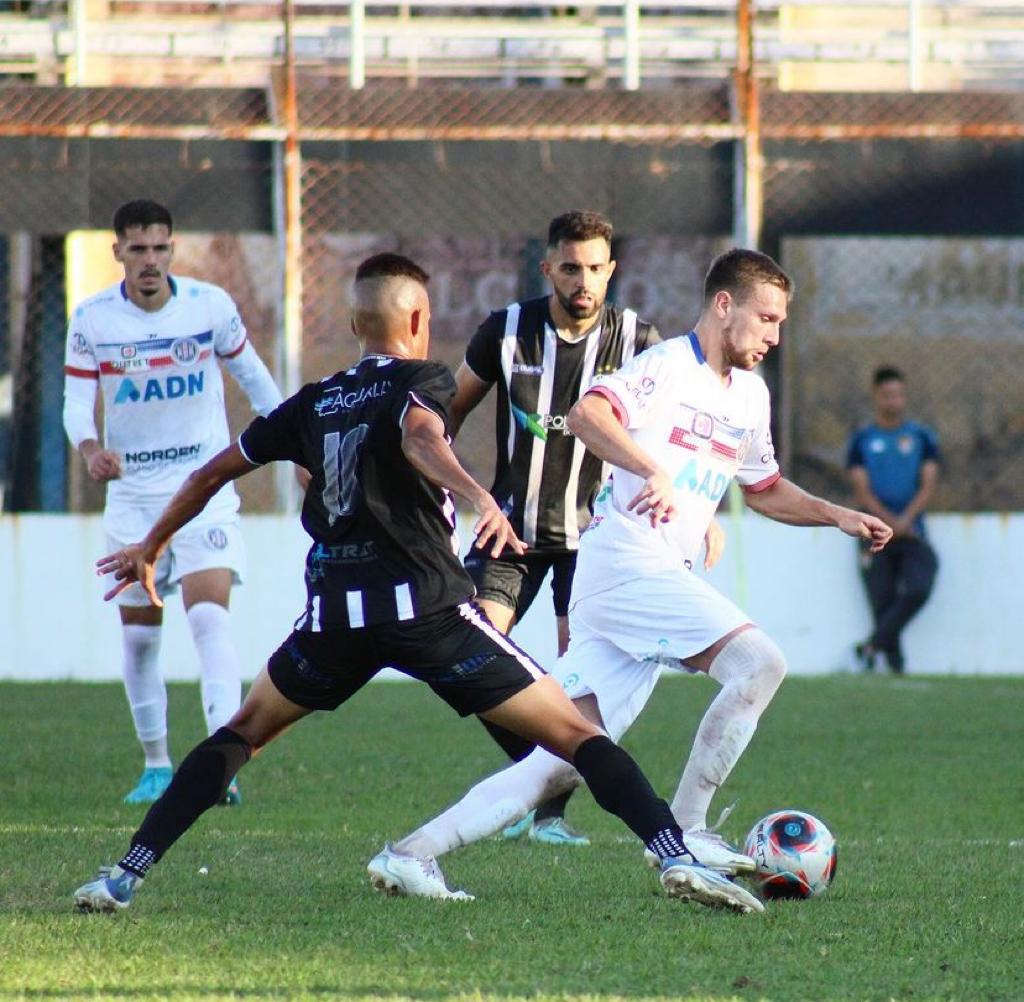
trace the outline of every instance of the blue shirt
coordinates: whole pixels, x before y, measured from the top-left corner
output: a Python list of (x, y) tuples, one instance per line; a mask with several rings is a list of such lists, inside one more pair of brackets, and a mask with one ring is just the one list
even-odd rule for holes
[[(895, 513), (902, 514), (920, 488), (920, 474), (922, 463), (931, 460), (938, 462), (941, 458), (937, 436), (931, 429), (912, 421), (906, 421), (894, 429), (884, 429), (875, 424), (868, 425), (855, 433), (850, 442), (847, 459), (847, 468), (862, 467), (866, 469), (871, 489), (882, 504)], [(919, 514), (913, 525), (919, 535), (924, 535), (923, 516)]]

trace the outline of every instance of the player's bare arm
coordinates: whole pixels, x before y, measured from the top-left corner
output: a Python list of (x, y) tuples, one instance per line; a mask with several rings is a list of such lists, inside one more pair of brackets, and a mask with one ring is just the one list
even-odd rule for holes
[(848, 535), (862, 539), (870, 544), (870, 552), (879, 552), (893, 536), (892, 528), (884, 521), (876, 516), (841, 506), (810, 494), (784, 478), (780, 478), (765, 490), (745, 492), (746, 503), (752, 509), (776, 521), (796, 526), (833, 526)]
[(476, 537), (475, 547), (483, 549), (490, 544), (490, 555), (497, 558), (507, 544), (516, 554), (524, 554), (526, 547), (515, 534), (510, 523), (489, 493), (475, 481), (461, 465), (445, 436), (444, 424), (438, 415), (420, 406), (409, 406), (402, 424), (402, 450), (407, 459), (417, 470), (434, 483), (450, 490), (469, 503), (478, 516), (473, 530)]
[(122, 473), (120, 458), (115, 452), (103, 448), (96, 439), (87, 439), (80, 443), (79, 450), (86, 464), (87, 472), (92, 479), (98, 482), (107, 482), (114, 479), (119, 479)]
[(456, 437), (466, 417), (485, 397), (493, 384), (479, 378), (464, 360), (455, 373), (456, 394), (449, 408), (449, 431), (452, 437)]
[(154, 588), (154, 571), (156, 562), (173, 535), (201, 512), (209, 501), (224, 485), (256, 468), (245, 457), (237, 443), (233, 443), (215, 456), (202, 467), (190, 474), (175, 494), (143, 540), (98, 560), (96, 565), (99, 574), (113, 574), (116, 585), (103, 596), (107, 602), (136, 581), (143, 585), (152, 603), (158, 607), (163, 606)]
[(645, 478), (644, 488), (626, 506), (640, 515), (648, 515), (653, 527), (658, 521), (669, 522), (676, 516), (675, 493), (671, 477), (642, 449), (638, 447), (622, 426), (609, 400), (601, 394), (589, 392), (570, 410), (567, 422), (570, 429), (590, 451), (604, 461)]

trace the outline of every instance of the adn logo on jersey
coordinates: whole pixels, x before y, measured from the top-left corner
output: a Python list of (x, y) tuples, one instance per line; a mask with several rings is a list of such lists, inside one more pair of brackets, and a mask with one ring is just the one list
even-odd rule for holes
[(720, 501), (725, 492), (732, 477), (723, 473), (716, 473), (698, 463), (697, 458), (692, 458), (684, 466), (677, 475), (673, 483), (676, 488), (688, 490), (692, 493), (706, 497), (714, 503)]
[(163, 379), (151, 378), (144, 382), (127, 377), (123, 378), (114, 397), (114, 405), (130, 403), (191, 397), (204, 392), (204, 372), (198, 372), (187, 376), (172, 375)]

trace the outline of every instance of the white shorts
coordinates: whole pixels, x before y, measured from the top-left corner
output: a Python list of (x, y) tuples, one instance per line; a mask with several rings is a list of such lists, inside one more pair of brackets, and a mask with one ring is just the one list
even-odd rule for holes
[(569, 615), (570, 645), (566, 654), (556, 662), (552, 672), (572, 699), (590, 693), (597, 698), (606, 731), (617, 742), (644, 708), (664, 668), (686, 670), (683, 661), (702, 652), (724, 636), (750, 622), (750, 618), (703, 579), (688, 571), (660, 572), (610, 587), (607, 591), (589, 595), (571, 605)]
[[(245, 573), (245, 549), (237, 516), (215, 523), (189, 524), (173, 536), (168, 546), (157, 561), (155, 576), (156, 592), (161, 599), (177, 590), (180, 580), (188, 574), (211, 569), (227, 569), (232, 573), (233, 585), (241, 584)], [(115, 602), (123, 606), (149, 606), (151, 602), (140, 584), (134, 583), (116, 596)], [(107, 538), (108, 552), (112, 553), (138, 539), (119, 539), (108, 531)]]

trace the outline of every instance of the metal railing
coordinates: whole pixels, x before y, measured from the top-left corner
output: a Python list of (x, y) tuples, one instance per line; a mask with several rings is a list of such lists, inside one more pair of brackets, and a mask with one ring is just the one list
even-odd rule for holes
[[(424, 0), (414, 3), (373, 4), (294, 0), (292, 34), (297, 65), (345, 77), (357, 88), (367, 79), (387, 79), (412, 84), (438, 79), (551, 84), (574, 81), (589, 86), (618, 85), (630, 89), (702, 76), (718, 78), (729, 72), (737, 59), (737, 2), (670, 0), (653, 5), (634, 0), (572, 6), (550, 2), (455, 4)], [(788, 89), (954, 89), (964, 86), (1024, 86), (1024, 4), (1002, 0), (825, 0), (761, 0), (750, 7), (756, 26), (754, 55), (762, 73)], [(69, 4), (40, 2), (0, 15), (0, 70), (49, 82), (109, 84), (152, 83), (265, 84), (284, 53), (286, 3), (254, 5), (237, 0), (198, 4), (166, 0), (112, 0), (100, 16), (90, 17), (86, 0)]]

